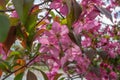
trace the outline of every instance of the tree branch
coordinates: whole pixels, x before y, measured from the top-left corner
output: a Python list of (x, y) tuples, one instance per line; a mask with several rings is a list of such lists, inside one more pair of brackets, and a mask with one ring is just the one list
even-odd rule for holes
[[(48, 2), (49, 2), (49, 0), (45, 0), (45, 1), (39, 4), (33, 6), (31, 9), (32, 10), (38, 6), (42, 5)], [(0, 10), (1, 13), (14, 11), (16, 9), (9, 9), (7, 10)]]
[(6, 10), (0, 10), (1, 13), (8, 12), (14, 11), (16, 9), (10, 9)]
[(26, 67), (39, 56), (41, 54), (38, 54), (34, 56), (33, 59), (32, 59), (25, 65), (14, 71), (9, 74), (2, 79), (3, 80), (4, 80), (10, 76), (14, 73)]
[(64, 16), (56, 9), (55, 10), (64, 20)]
[(38, 26), (40, 22), (42, 22), (49, 14), (51, 10), (50, 8), (48, 12), (38, 23), (34, 26)]
[(35, 8), (48, 2), (49, 2), (49, 0), (45, 0), (44, 2), (34, 5), (31, 9), (30, 12)]

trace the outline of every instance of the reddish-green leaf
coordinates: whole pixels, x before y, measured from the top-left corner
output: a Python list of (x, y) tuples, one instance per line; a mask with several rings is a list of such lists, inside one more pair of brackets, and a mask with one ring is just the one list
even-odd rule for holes
[(11, 26), (6, 39), (3, 44), (5, 46), (3, 46), (6, 52), (8, 52), (8, 51), (14, 42), (15, 42), (16, 38), (16, 33), (17, 29), (16, 31), (17, 27), (18, 26)]
[(19, 19), (17, 18), (15, 18), (11, 17), (10, 19), (9, 17), (10, 25), (11, 26), (16, 26), (18, 23)]
[(54, 80), (58, 80), (60, 77), (61, 75), (62, 77), (62, 73), (59, 73), (55, 75)]
[(3, 73), (2, 69), (0, 69), (0, 77), (1, 77)]
[[(17, 70), (26, 64), (25, 60), (21, 59), (17, 59), (16, 62), (17, 65), (14, 66), (14, 70)], [(14, 73), (16, 74), (14, 75), (17, 75), (24, 72), (26, 68), (26, 67), (23, 68), (18, 71)]]
[(77, 0), (65, 0), (66, 4), (68, 8), (67, 22), (68, 27), (71, 28), (72, 24), (76, 21), (77, 21), (79, 17), (82, 12), (82, 8), (81, 7), (76, 1)]
[(27, 79), (25, 80), (37, 80), (37, 78), (35, 74), (29, 70), (28, 69), (27, 75)]
[(41, 29), (37, 32), (36, 33), (33, 39), (34, 39), (41, 35), (45, 30), (46, 29)]
[(0, 0), (0, 9), (4, 10), (6, 7), (5, 0)]

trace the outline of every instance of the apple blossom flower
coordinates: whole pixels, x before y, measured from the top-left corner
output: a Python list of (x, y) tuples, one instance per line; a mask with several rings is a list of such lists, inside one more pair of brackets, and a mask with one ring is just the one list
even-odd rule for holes
[(67, 15), (68, 13), (68, 9), (67, 5), (62, 1), (64, 0), (52, 0), (54, 1), (50, 4), (50, 8), (56, 9), (60, 9), (60, 11), (63, 15)]
[(16, 11), (13, 11), (11, 15), (10, 16), (10, 17), (17, 18), (18, 18), (18, 15)]
[(7, 57), (7, 55), (4, 49), (3, 50), (3, 45), (4, 44), (0, 43), (0, 55), (1, 55), (3, 60), (5, 60)]

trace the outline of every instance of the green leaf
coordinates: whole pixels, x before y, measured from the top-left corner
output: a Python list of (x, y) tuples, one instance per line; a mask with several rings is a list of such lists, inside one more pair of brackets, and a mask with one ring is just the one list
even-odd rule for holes
[(10, 19), (9, 17), (10, 24), (11, 26), (15, 26), (19, 24), (18, 23), (19, 19), (17, 18), (15, 18), (11, 17)]
[(20, 19), (23, 23), (24, 24), (25, 24), (30, 10), (33, 4), (33, 1), (35, 0), (12, 0), (16, 10), (18, 14)]
[(46, 27), (47, 30), (50, 30), (52, 28), (52, 24), (48, 24)]
[(24, 7), (23, 5), (24, 8), (23, 9), (25, 20), (26, 21), (29, 13), (32, 7), (34, 0), (24, 0)]
[(17, 51), (12, 51), (9, 56), (17, 56), (21, 55), (21, 53)]
[(24, 73), (19, 73), (21, 74), (16, 75), (14, 79), (15, 80), (22, 80), (22, 79), (24, 75)]
[(67, 24), (67, 19), (63, 19), (61, 22), (61, 24), (64, 24), (62, 25)]
[(10, 69), (10, 67), (9, 63), (2, 60), (0, 62), (0, 69), (3, 69), (1, 70), (6, 71)]
[(55, 15), (53, 11), (50, 11), (50, 13), (53, 19), (54, 17), (55, 19)]
[(49, 80), (46, 74), (46, 73), (41, 70), (34, 67), (31, 67), (34, 69), (38, 71), (40, 71), (43, 76), (44, 80)]
[(28, 69), (27, 75), (27, 79), (25, 80), (37, 80), (37, 78), (35, 74), (29, 70)]
[[(13, 65), (13, 64), (15, 60), (15, 56), (11, 56), (7, 58), (7, 62), (11, 65)], [(11, 67), (12, 69), (12, 66)]]
[(54, 80), (58, 80), (59, 77), (62, 76), (62, 73), (59, 73), (55, 75)]
[(66, 18), (67, 18), (67, 23), (69, 30), (71, 28), (73, 23), (78, 20), (80, 15), (82, 12), (82, 7), (75, 1), (77, 0), (65, 0), (66, 4), (68, 8), (68, 14)]
[(44, 79), (47, 80), (48, 80), (48, 78), (46, 74), (44, 74), (46, 73), (41, 70), (39, 70), (42, 74)]
[(5, 0), (6, 4), (10, 1), (9, 0)]
[(70, 30), (72, 26), (72, 25), (75, 20), (74, 19), (74, 14), (73, 9), (70, 13), (70, 14), (67, 15), (67, 25)]
[(65, 80), (65, 77), (60, 78), (62, 79), (58, 79), (61, 80)]
[(28, 19), (26, 22), (25, 27), (26, 27), (26, 31), (27, 31), (29, 35), (28, 38), (29, 42), (28, 40), (29, 45), (32, 41), (33, 39), (34, 34), (35, 36), (36, 29), (36, 25), (38, 18), (36, 15), (42, 10), (39, 9), (32, 9), (35, 11), (31, 11), (33, 12), (28, 16), (27, 20)]
[(13, 3), (18, 14), (21, 21), (24, 23), (23, 8), (24, 4), (24, 0), (12, 0)]
[(7, 36), (10, 26), (10, 24), (8, 18), (4, 15), (0, 15), (0, 42), (4, 42)]
[(104, 38), (109, 39), (110, 37), (110, 36), (106, 34), (105, 36), (104, 34)]
[(30, 34), (34, 29), (37, 21), (37, 15), (36, 17), (37, 14), (38, 13), (34, 14), (31, 14), (28, 18), (27, 22), (26, 20), (26, 25), (25, 25), (27, 28), (27, 30)]

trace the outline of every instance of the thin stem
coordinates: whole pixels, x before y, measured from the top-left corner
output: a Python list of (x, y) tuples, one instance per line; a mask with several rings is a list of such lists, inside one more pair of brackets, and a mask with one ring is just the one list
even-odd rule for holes
[(64, 16), (56, 9), (55, 10), (64, 20)]
[(1, 13), (8, 12), (14, 11), (16, 9), (10, 9), (6, 10), (0, 10)]
[(32, 58), (34, 59), (32, 59), (25, 65), (12, 72), (3, 78), (2, 80), (4, 80), (10, 76), (14, 73), (26, 67), (39, 56), (41, 54), (37, 54), (37, 55)]
[(45, 1), (39, 4), (37, 4), (32, 7), (30, 12), (35, 8), (48, 2), (49, 2), (49, 0), (45, 0)]
[(51, 10), (50, 8), (48, 12), (37, 24), (35, 25), (38, 26), (39, 24), (40, 23), (48, 16)]
[[(39, 4), (35, 5), (31, 8), (31, 11), (35, 8), (48, 2), (49, 2), (49, 0), (45, 0), (45, 1)], [(9, 9), (7, 10), (0, 10), (1, 13), (14, 11), (16, 9)]]

